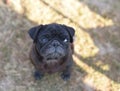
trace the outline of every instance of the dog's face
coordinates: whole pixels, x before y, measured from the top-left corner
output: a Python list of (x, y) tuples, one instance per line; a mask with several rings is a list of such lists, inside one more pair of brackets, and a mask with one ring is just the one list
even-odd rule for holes
[(29, 32), (30, 35), (32, 39), (33, 39), (37, 49), (38, 53), (47, 61), (54, 60), (58, 60), (65, 57), (69, 52), (69, 47), (71, 42), (73, 42), (74, 30), (73, 28), (63, 25), (57, 24), (49, 24), (47, 25), (41, 25), (30, 29)]

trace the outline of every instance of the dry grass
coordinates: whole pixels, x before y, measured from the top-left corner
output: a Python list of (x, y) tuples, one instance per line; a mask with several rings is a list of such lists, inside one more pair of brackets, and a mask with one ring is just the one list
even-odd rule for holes
[[(119, 15), (120, 9), (120, 1), (118, 0), (115, 1), (113, 0), (58, 0), (20, 0), (9, 0), (9, 3), (5, 4), (0, 0), (0, 61), (0, 91), (119, 91), (120, 89), (120, 29), (120, 13)], [(41, 81), (35, 81), (32, 75), (34, 68), (30, 61), (28, 56), (30, 48), (32, 42), (27, 33), (28, 29), (35, 25), (51, 23), (51, 22), (55, 22), (69, 25), (74, 27), (76, 31), (75, 50), (74, 58), (75, 64), (73, 68), (73, 72), (70, 81), (65, 82), (59, 77), (59, 73), (45, 76)]]

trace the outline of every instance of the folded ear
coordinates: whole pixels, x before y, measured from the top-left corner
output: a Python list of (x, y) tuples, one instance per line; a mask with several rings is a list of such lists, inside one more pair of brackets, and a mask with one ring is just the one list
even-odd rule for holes
[(75, 30), (71, 27), (64, 25), (63, 25), (68, 32), (70, 36), (70, 42), (72, 43), (73, 42), (73, 38), (75, 34)]
[(35, 43), (38, 33), (39, 35), (39, 32), (42, 28), (43, 25), (39, 25), (39, 26), (34, 27), (30, 29), (29, 30), (28, 32), (30, 36), (34, 41)]

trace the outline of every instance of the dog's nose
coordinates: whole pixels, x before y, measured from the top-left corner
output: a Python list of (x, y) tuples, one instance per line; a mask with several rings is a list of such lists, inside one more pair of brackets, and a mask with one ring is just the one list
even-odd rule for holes
[(56, 47), (60, 45), (60, 42), (56, 40), (53, 40), (52, 45)]

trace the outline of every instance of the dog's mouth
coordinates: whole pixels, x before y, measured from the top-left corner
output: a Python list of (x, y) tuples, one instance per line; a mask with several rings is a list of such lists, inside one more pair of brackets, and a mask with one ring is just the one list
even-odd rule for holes
[(63, 57), (63, 55), (59, 53), (55, 52), (53, 53), (49, 53), (51, 54), (46, 55), (46, 59), (49, 60), (57, 60)]
[(65, 56), (65, 50), (63, 48), (59, 47), (55, 48), (56, 47), (52, 47), (47, 49), (46, 50), (44, 54), (44, 57), (48, 60), (58, 60), (63, 57)]

